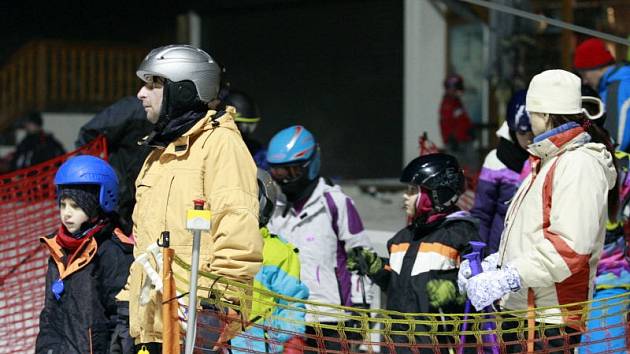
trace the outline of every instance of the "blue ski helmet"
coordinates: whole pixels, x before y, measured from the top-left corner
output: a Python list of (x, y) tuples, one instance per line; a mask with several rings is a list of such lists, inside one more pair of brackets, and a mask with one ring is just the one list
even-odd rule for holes
[[(284, 129), (273, 136), (269, 144), (267, 154), (267, 160), (270, 165), (270, 171), (275, 180), (286, 183), (291, 182), (291, 176), (284, 177), (278, 174), (275, 169), (279, 167), (285, 167), (298, 165), (307, 172), (306, 176), (309, 180), (313, 180), (318, 177), (320, 168), (320, 156), (319, 147), (312, 133), (300, 125), (295, 125)], [(297, 176), (296, 179), (302, 176)]]
[(118, 179), (115, 171), (107, 162), (97, 157), (88, 155), (81, 155), (68, 159), (65, 163), (61, 165), (56, 174), (54, 179), (54, 183), (57, 188), (57, 193), (59, 196), (60, 186), (69, 185), (99, 185), (99, 204), (103, 211), (107, 213), (117, 210), (118, 204)]
[(507, 123), (510, 130), (515, 132), (522, 133), (530, 132), (532, 130), (530, 120), (529, 114), (526, 109), (525, 102), (526, 104), (526, 96), (527, 90), (520, 90), (515, 92), (508, 103), (506, 117)]

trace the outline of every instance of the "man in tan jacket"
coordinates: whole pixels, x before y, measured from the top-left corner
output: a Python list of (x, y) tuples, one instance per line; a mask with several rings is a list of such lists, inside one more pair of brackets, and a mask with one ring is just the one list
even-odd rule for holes
[[(220, 68), (212, 58), (202, 50), (186, 45), (170, 45), (152, 50), (138, 67), (137, 74), (145, 83), (138, 93), (147, 114), (147, 119), (156, 125), (154, 131), (141, 142), (153, 147), (143, 166), (136, 181), (136, 205), (133, 213), (134, 233), (136, 240), (135, 257), (128, 283), (128, 293), (120, 293), (119, 300), (129, 300), (130, 334), (134, 338), (137, 348), (144, 346), (151, 353), (161, 353), (162, 332), (161, 309), (161, 263), (156, 241), (163, 231), (170, 231), (170, 247), (190, 265), (192, 246), (192, 234), (186, 228), (186, 211), (193, 208), (193, 200), (202, 198), (212, 214), (211, 232), (203, 232), (200, 253), (200, 270), (250, 285), (262, 261), (262, 239), (258, 230), (258, 209), (256, 167), (242, 139), (234, 121), (235, 109), (228, 106), (221, 113), (211, 109), (217, 106), (220, 81)], [(223, 292), (223, 288), (202, 277), (198, 281), (199, 286), (212, 287), (214, 295), (234, 304), (240, 301), (238, 294)], [(188, 289), (188, 285), (180, 279), (188, 279), (188, 271), (174, 266), (176, 285), (179, 290)]]

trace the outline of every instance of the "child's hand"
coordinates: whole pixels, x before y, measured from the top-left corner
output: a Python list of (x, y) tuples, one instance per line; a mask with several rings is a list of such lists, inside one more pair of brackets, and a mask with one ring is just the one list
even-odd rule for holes
[(349, 271), (356, 271), (360, 275), (372, 275), (376, 273), (383, 268), (382, 260), (376, 253), (371, 250), (360, 247), (355, 247), (349, 252), (346, 266)]
[(440, 308), (448, 304), (455, 302), (461, 304), (463, 297), (458, 294), (455, 286), (452, 281), (447, 280), (443, 279), (432, 279), (427, 284), (427, 293), (429, 298), (430, 304), (433, 308)]

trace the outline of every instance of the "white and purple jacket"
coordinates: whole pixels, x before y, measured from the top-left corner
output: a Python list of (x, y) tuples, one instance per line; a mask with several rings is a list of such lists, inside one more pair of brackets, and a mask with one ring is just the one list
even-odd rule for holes
[(497, 252), (500, 242), (505, 217), (510, 201), (527, 173), (522, 173), (528, 155), (526, 151), (517, 147), (517, 143), (511, 140), (506, 122), (502, 126), (496, 133), (500, 140), (498, 147), (490, 151), (484, 161), (479, 177), (475, 193), (474, 204), (470, 212), (473, 216), (479, 220), (479, 229), (480, 239), (486, 243), (485, 256)]
[[(286, 203), (279, 199), (274, 215), (267, 226), (272, 233), (280, 234), (299, 249), (299, 255), (301, 263), (301, 280), (309, 289), (310, 295), (308, 300), (334, 305), (352, 305), (352, 299), (362, 298), (361, 287), (357, 283), (358, 276), (350, 274), (346, 267), (347, 253), (354, 247), (372, 248), (365, 234), (362, 222), (352, 200), (342, 192), (339, 186), (327, 184), (324, 178), (320, 178), (314, 191), (299, 212), (292, 208), (285, 213)], [(345, 320), (343, 311), (307, 304), (306, 322), (336, 322)], [(366, 296), (370, 291), (371, 282), (366, 277), (364, 281)]]

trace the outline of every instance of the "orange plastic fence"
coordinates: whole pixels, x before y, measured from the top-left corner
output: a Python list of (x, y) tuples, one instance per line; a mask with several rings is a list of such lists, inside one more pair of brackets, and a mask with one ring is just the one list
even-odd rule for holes
[(38, 330), (39, 314), (43, 306), (47, 255), (39, 243), (38, 238), (51, 233), (58, 227), (59, 222), (53, 178), (58, 168), (69, 157), (82, 154), (88, 154), (106, 158), (107, 154), (105, 138), (98, 138), (89, 144), (67, 154), (37, 165), (0, 176), (0, 353), (33, 353)]

